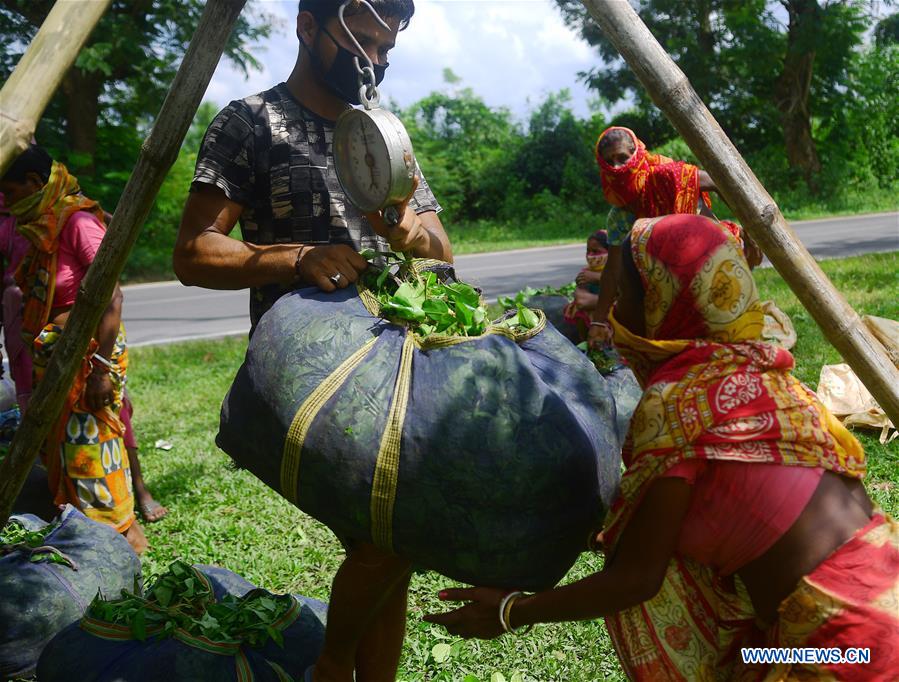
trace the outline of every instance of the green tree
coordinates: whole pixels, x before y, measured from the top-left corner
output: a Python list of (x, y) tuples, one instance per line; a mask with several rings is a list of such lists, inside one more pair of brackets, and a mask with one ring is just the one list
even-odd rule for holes
[(563, 90), (558, 93), (549, 94), (531, 114), (527, 135), (522, 142), (512, 163), (512, 170), (523, 181), (525, 191), (531, 195), (545, 189), (554, 194), (560, 194), (566, 165), (571, 157), (591, 164), (591, 150), (582, 143), (581, 126), (569, 108), (571, 99), (569, 91)]
[[(833, 112), (837, 93), (845, 92), (853, 57), (873, 19), (873, 3), (868, 0), (640, 0), (634, 3), (643, 20), (671, 55), (735, 142), (745, 150), (759, 150), (778, 141), (790, 164), (812, 182), (821, 165), (814, 133), (817, 119), (825, 118)], [(555, 0), (566, 22), (597, 48), (605, 64), (583, 75), (588, 84), (610, 103), (633, 95), (639, 112), (652, 109), (641, 86), (578, 0)]]
[(176, 160), (159, 190), (150, 213), (142, 229), (125, 269), (122, 280), (131, 281), (138, 279), (171, 278), (171, 257), (187, 191), (191, 183), (199, 150), (206, 130), (218, 111), (220, 106), (211, 102), (203, 102), (198, 109)]
[(505, 184), (511, 179), (501, 169), (515, 153), (522, 135), (512, 121), (510, 112), (505, 109), (492, 109), (468, 88), (463, 88), (452, 94), (435, 92), (409, 107), (397, 112), (408, 129), (416, 151), (416, 156), (421, 160), (429, 182), (450, 216), (472, 219), (482, 215), (490, 215), (510, 188)]
[(899, 43), (899, 13), (895, 13), (879, 21), (874, 31), (874, 35), (876, 43), (879, 47), (884, 47), (891, 44)]
[[(205, 5), (202, 0), (114, 0), (71, 69), (38, 128), (38, 139), (62, 156), (79, 174), (89, 177), (104, 162), (105, 169), (118, 172), (131, 167), (138, 149), (141, 130), (145, 130), (158, 110)], [(3, 49), (0, 59), (0, 76), (7, 78), (53, 5), (53, 0), (0, 0), (0, 39)], [(226, 48), (225, 56), (245, 72), (259, 66), (249, 49), (254, 42), (269, 35), (272, 21), (270, 16), (252, 6), (242, 14)]]

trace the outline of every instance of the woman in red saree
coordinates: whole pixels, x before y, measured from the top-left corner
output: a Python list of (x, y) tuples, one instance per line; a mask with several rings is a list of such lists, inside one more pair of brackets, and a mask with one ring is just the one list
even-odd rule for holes
[[(604, 198), (612, 206), (607, 217), (607, 229), (609, 245), (609, 261), (604, 278), (600, 283), (600, 295), (593, 313), (594, 328), (592, 338), (606, 341), (612, 332), (606, 321), (615, 297), (621, 269), (621, 247), (636, 219), (675, 214), (700, 214), (717, 220), (711, 210), (712, 205), (709, 192), (717, 192), (717, 188), (708, 174), (694, 165), (651, 152), (631, 129), (615, 126), (602, 131), (593, 150), (599, 169)], [(743, 234), (739, 226), (729, 221), (720, 221), (744, 244), (751, 267), (761, 263), (761, 253), (757, 246)]]
[[(791, 373), (793, 358), (786, 350), (760, 341), (762, 313), (752, 276), (736, 238), (702, 216), (677, 215), (637, 221), (628, 241), (620, 297), (612, 319), (617, 347), (630, 362), (644, 389), (624, 448), (625, 472), (602, 537), (607, 558), (603, 571), (568, 585), (530, 596), (489, 588), (447, 590), (440, 597), (471, 602), (455, 611), (427, 617), (461, 636), (490, 638), (532, 623), (605, 618), (622, 666), (630, 679), (654, 681), (823, 679), (890, 680), (899, 668), (899, 524), (872, 505), (861, 483), (866, 464), (861, 446)], [(836, 657), (823, 662), (745, 663), (741, 650), (752, 647), (870, 648), (870, 663), (852, 665)]]
[[(130, 462), (123, 438), (126, 429), (119, 416), (122, 405), (127, 356), (121, 317), (122, 293), (118, 287), (100, 322), (71, 387), (63, 410), (42, 448), (42, 458), (55, 504), (71, 503), (95, 521), (107, 524), (124, 534), (136, 551), (143, 551), (148, 544), (135, 517)], [(79, 286), (105, 233), (104, 214), (97, 203), (82, 194), (77, 181), (62, 164), (53, 161), (42, 148), (33, 145), (15, 160), (0, 183), (11, 214), (17, 218), (16, 229), (31, 243), (16, 272), (16, 281), (23, 294), (22, 336), (33, 358), (35, 384), (40, 383), (67, 321)]]
[(710, 177), (696, 166), (648, 151), (641, 140), (628, 128), (614, 126), (607, 129), (599, 136), (594, 151), (599, 168), (604, 196), (611, 206), (627, 210), (637, 218), (654, 217), (662, 215), (683, 213), (692, 214), (712, 208), (708, 191), (718, 191)]

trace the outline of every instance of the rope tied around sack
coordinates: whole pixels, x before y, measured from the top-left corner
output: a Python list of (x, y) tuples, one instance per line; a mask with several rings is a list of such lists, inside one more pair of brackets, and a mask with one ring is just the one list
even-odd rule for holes
[(38, 563), (44, 561), (48, 561), (55, 564), (66, 565), (73, 570), (78, 571), (77, 563), (70, 557), (55, 547), (47, 545), (32, 547), (25, 543), (16, 543), (18, 544), (4, 545), (0, 550), (0, 555), (6, 555), (17, 551), (28, 556), (30, 563)]
[(47, 544), (46, 539), (59, 526), (59, 522), (50, 523), (37, 530), (29, 530), (18, 520), (13, 519), (0, 530), (0, 557), (16, 552), (26, 555), (31, 563), (47, 562), (60, 565), (65, 565), (73, 570), (78, 571), (76, 562), (70, 557), (54, 546)]

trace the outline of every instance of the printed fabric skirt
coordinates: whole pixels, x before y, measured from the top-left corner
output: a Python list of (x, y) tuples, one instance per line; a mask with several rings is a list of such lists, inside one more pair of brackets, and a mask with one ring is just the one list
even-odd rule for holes
[[(96, 340), (92, 341), (76, 375), (59, 419), (51, 430), (42, 450), (42, 460), (48, 472), (50, 488), (55, 504), (71, 503), (91, 519), (111, 526), (120, 532), (126, 531), (135, 520), (130, 464), (123, 440), (124, 426), (120, 419), (127, 363), (127, 350), (124, 327), (121, 326), (110, 359), (113, 366), (109, 373), (116, 393), (113, 403), (95, 411), (89, 410), (84, 401), (86, 381), (92, 370), (91, 358), (98, 347)], [(40, 383), (62, 331), (60, 326), (48, 323), (34, 341), (32, 352), (36, 385)]]
[[(605, 619), (623, 669), (630, 680), (660, 682), (700, 682), (718, 680), (857, 680), (885, 682), (899, 680), (899, 523), (878, 510), (871, 521), (799, 582), (795, 590), (780, 604), (778, 622), (763, 631), (758, 627), (749, 597), (738, 577), (718, 575), (714, 569), (683, 557), (673, 558), (659, 593), (649, 601)], [(870, 661), (865, 663), (744, 664), (740, 649), (745, 647), (870, 649)]]

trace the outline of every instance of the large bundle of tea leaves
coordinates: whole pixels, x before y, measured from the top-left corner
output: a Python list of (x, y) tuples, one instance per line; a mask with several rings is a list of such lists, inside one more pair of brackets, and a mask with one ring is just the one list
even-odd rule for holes
[(14, 516), (0, 531), (0, 680), (32, 675), (42, 648), (61, 630), (80, 619), (93, 598), (98, 594), (116, 596), (124, 589), (134, 589), (140, 574), (140, 562), (127, 541), (111, 527), (90, 520), (71, 505), (51, 524), (31, 515)]
[(356, 286), (328, 294), (309, 288), (286, 295), (259, 321), (243, 364), (224, 402), (218, 444), (236, 461), (302, 509), (326, 524), (346, 541), (370, 541), (450, 577), (470, 583), (537, 589), (554, 584), (565, 574), (601, 523), (618, 483), (620, 456), (614, 401), (609, 387), (585, 356), (535, 312), (521, 306), (492, 324), (476, 290), (455, 280), (446, 264), (404, 262), (396, 273), (386, 268)]
[(153, 581), (145, 595), (124, 592), (116, 599), (97, 598), (91, 603), (83, 619), (60, 632), (43, 651), (36, 671), (42, 682), (116, 682), (123, 680), (220, 682), (229, 681), (281, 682), (302, 678), (305, 669), (317, 660), (324, 637), (325, 604), (293, 595), (278, 595), (259, 589), (229, 571), (217, 567), (191, 566), (178, 560)]

